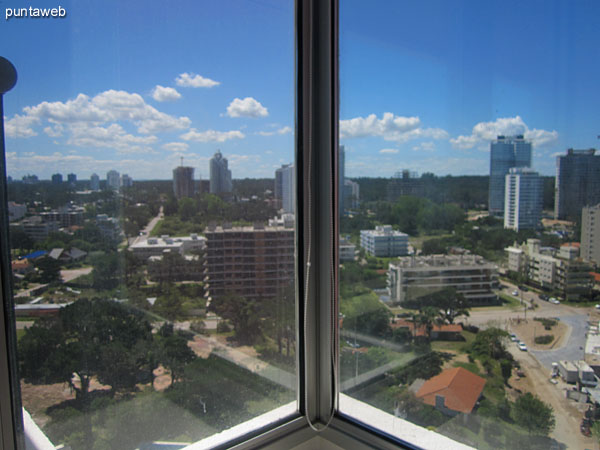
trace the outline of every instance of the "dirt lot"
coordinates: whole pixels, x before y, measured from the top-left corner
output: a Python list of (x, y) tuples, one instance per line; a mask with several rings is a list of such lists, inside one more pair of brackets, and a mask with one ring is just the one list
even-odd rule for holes
[[(538, 350), (549, 350), (562, 347), (567, 342), (570, 332), (570, 328), (565, 324), (559, 321), (558, 321), (557, 325), (552, 326), (551, 330), (546, 330), (541, 322), (530, 319), (524, 320), (519, 318), (519, 321), (512, 321), (510, 327), (513, 333), (515, 333), (520, 340), (524, 341), (529, 349)], [(554, 340), (549, 344), (543, 345), (534, 343), (534, 336), (540, 336), (542, 335), (554, 335)]]
[(557, 386), (549, 382), (550, 376), (549, 370), (545, 368), (528, 352), (521, 352), (512, 345), (509, 349), (515, 358), (521, 365), (525, 377), (517, 377), (515, 371), (509, 381), (511, 389), (507, 389), (507, 394), (511, 400), (515, 400), (521, 393), (530, 392), (552, 406), (556, 421), (555, 430), (549, 435), (558, 441), (565, 444), (567, 449), (598, 449), (597, 443), (591, 438), (587, 438), (580, 433), (579, 424), (588, 405), (580, 404), (566, 398), (565, 390), (573, 387), (559, 380)]

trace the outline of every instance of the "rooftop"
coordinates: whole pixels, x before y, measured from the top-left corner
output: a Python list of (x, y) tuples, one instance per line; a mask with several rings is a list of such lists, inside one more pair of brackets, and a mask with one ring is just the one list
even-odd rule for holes
[(482, 392), (486, 382), (483, 378), (463, 368), (459, 367), (444, 371), (440, 374), (426, 381), (416, 394), (416, 397), (422, 399), (424, 403), (435, 406), (435, 400), (436, 396), (443, 396), (445, 399), (445, 406), (449, 409), (469, 414), (473, 409)]

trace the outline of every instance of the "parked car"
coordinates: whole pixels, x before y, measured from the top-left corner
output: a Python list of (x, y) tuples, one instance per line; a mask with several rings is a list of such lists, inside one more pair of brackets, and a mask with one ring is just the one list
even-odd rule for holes
[(560, 304), (560, 301), (557, 299), (553, 297), (552, 296), (549, 300), (550, 303), (555, 304)]
[(529, 289), (525, 286), (520, 286), (518, 287), (522, 290), (520, 291), (527, 292), (528, 292)]
[(528, 350), (526, 345), (523, 343), (519, 343), (518, 348), (520, 348), (518, 349), (522, 351), (526, 351)]
[(518, 340), (515, 334), (510, 334), (510, 340), (513, 342), (517, 342)]
[(519, 291), (518, 290), (514, 290), (512, 293), (513, 296), (517, 296), (519, 295)]
[(544, 294), (540, 294), (539, 297), (541, 300), (548, 301), (549, 297), (548, 296)]

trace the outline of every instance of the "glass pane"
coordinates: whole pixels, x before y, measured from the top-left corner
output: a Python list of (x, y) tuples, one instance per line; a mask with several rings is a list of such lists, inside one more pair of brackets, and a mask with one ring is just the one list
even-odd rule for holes
[[(408, 440), (445, 436), (480, 449), (513, 448), (593, 448), (597, 426), (598, 327), (600, 298), (591, 273), (600, 261), (596, 239), (600, 196), (600, 155), (596, 150), (600, 65), (594, 56), (600, 43), (594, 19), (600, 12), (595, 2), (432, 1), (368, 3), (346, 0), (340, 3), (340, 221), (340, 363), (342, 412)], [(377, 423), (371, 423), (372, 411), (385, 413)]]
[(296, 412), (296, 346), (293, 97), (293, 1), (233, 2), (67, 2), (51, 17), (35, 17), (43, 11), (6, 5), (6, 19), (0, 32), (4, 55), (15, 65), (20, 78), (15, 88), (4, 96), (11, 250), (18, 339), (18, 356), (23, 406), (52, 443), (76, 449), (149, 448), (152, 442), (174, 442), (181, 447), (262, 415), (273, 421)]

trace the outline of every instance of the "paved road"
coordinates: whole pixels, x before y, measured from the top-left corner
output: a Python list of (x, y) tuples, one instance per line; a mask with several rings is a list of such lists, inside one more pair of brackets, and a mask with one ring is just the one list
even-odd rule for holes
[(163, 209), (161, 205), (158, 215), (151, 219), (144, 229), (141, 230), (141, 234), (134, 238), (130, 238), (129, 246), (138, 242), (147, 240), (148, 237), (156, 225), (157, 225), (158, 221), (164, 218)]
[(584, 359), (584, 353), (586, 337), (585, 338), (588, 315), (574, 315), (572, 316), (564, 316), (559, 319), (570, 327), (570, 335), (566, 345), (558, 349), (548, 350), (532, 350), (531, 352), (546, 368), (551, 369), (551, 364), (560, 360), (573, 360)]
[(66, 270), (61, 270), (61, 276), (64, 283), (71, 281), (80, 276), (89, 274), (92, 270), (92, 267), (87, 267), (85, 268), (74, 269)]

